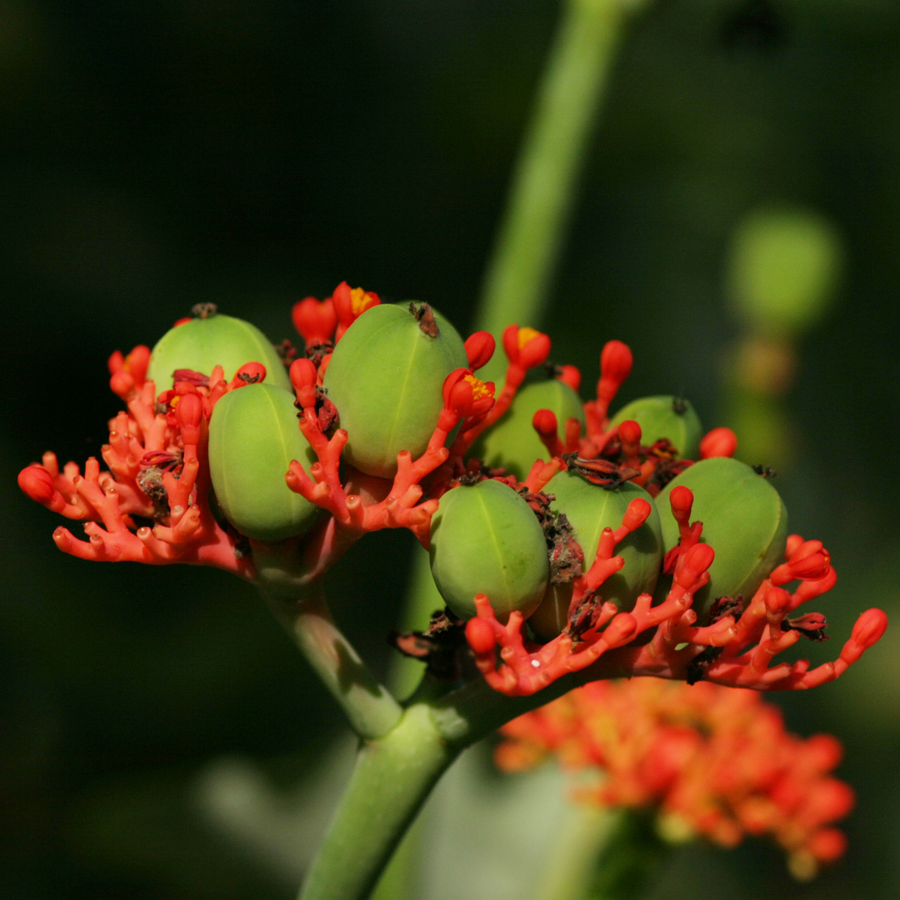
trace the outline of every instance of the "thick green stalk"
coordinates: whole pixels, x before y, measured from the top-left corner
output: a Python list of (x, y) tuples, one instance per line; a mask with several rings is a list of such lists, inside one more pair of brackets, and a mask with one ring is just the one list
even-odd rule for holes
[(534, 900), (638, 900), (670, 849), (658, 836), (650, 816), (630, 810), (611, 810), (579, 804), (574, 810), (570, 822), (562, 831)]
[(577, 182), (625, 21), (630, 4), (623, 0), (567, 0), (537, 97), (531, 123), (516, 166), (507, 207), (485, 278), (474, 327), (490, 331), (496, 338), (511, 321), (538, 328), (543, 317), (549, 284), (555, 269), (572, 210)]
[(387, 734), (401, 719), (402, 709), (392, 694), (378, 681), (334, 622), (325, 601), (320, 577), (310, 578), (302, 571), (296, 571), (296, 557), (289, 548), (271, 544), (268, 548), (257, 547), (254, 552), (258, 586), (273, 613), (287, 631), (321, 680), (345, 712), (354, 731), (363, 739), (374, 739)]
[(324, 843), (300, 893), (300, 900), (360, 900), (368, 896), (390, 856), (436, 782), (462, 749), (462, 745), (448, 743), (434, 724), (427, 704), (416, 704), (407, 709), (400, 723), (386, 737), (363, 744), (352, 778)]

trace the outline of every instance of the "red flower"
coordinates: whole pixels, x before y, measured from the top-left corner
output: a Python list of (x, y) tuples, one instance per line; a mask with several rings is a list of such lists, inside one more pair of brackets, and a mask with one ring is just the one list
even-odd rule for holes
[(770, 837), (786, 850), (791, 871), (800, 879), (813, 876), (821, 864), (833, 862), (843, 854), (846, 840), (832, 824), (847, 815), (853, 804), (853, 791), (830, 774), (841, 758), (841, 745), (831, 736), (821, 734), (805, 740), (786, 731), (779, 712), (752, 691), (726, 689), (706, 682), (690, 686), (641, 677), (630, 681), (599, 681), (580, 688), (546, 706), (510, 722), (500, 730), (506, 740), (496, 750), (497, 763), (506, 770), (526, 769), (554, 754), (565, 768), (584, 774), (595, 772), (592, 782), (580, 777), (575, 794), (578, 801), (612, 807), (655, 809), (659, 830), (675, 839), (698, 835), (730, 848), (749, 835)]

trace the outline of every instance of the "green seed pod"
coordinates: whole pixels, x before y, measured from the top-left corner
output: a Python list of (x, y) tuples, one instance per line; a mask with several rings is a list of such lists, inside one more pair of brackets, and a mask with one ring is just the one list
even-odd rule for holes
[(635, 421), (640, 425), (642, 432), (641, 444), (648, 446), (663, 438), (668, 439), (678, 450), (682, 458), (695, 459), (699, 452), (699, 445), (702, 434), (702, 425), (692, 405), (686, 400), (668, 395), (661, 395), (637, 399), (628, 404), (611, 419), (611, 425), (616, 426), (627, 420)]
[(473, 485), (454, 488), (443, 495), (437, 512), (432, 519), (430, 551), (431, 569), (437, 588), (450, 609), (464, 619), (475, 615), (474, 596), (479, 593), (486, 594), (499, 621), (506, 621), (512, 611), (517, 610), (527, 617), (536, 609), (545, 592), (549, 571), (548, 553), (542, 529), (535, 514), (524, 499), (509, 486), (494, 480), (487, 480)]
[[(669, 496), (674, 488), (681, 485), (688, 487), (695, 496), (690, 520), (703, 522), (702, 540), (714, 548), (715, 558), (709, 570), (709, 584), (695, 594), (694, 608), (700, 615), (709, 608), (714, 600), (722, 596), (750, 598), (773, 569), (783, 561), (788, 531), (787, 512), (779, 495), (768, 479), (762, 477), (750, 467), (732, 458), (720, 457), (700, 461), (675, 478), (655, 499), (661, 514), (665, 552), (669, 551), (679, 542), (679, 530), (671, 511)], [(666, 577), (660, 587), (668, 590), (672, 580)]]
[[(336, 346), (324, 378), (324, 385), (340, 416), (340, 426), (348, 431), (349, 439), (343, 452), (345, 460), (366, 474), (389, 478), (396, 474), (398, 453), (406, 449), (416, 458), (426, 449), (443, 405), (442, 390), (444, 381), (451, 371), (468, 365), (464, 345), (456, 330), (440, 314), (417, 316), (407, 305), (378, 305), (364, 312), (349, 328)], [(423, 304), (415, 304), (416, 310), (429, 309)]]
[[(624, 559), (624, 567), (604, 582), (598, 590), (604, 601), (613, 601), (622, 612), (632, 609), (639, 594), (654, 591), (662, 561), (663, 543), (660, 518), (649, 494), (641, 487), (627, 482), (612, 491), (593, 484), (569, 470), (554, 475), (543, 491), (555, 497), (551, 504), (551, 511), (565, 514), (572, 527), (574, 536), (584, 552), (584, 570), (589, 568), (595, 556), (602, 531), (608, 527), (614, 530), (620, 527), (627, 508), (634, 499), (643, 498), (651, 504), (651, 514), (643, 525), (617, 545), (615, 553)], [(571, 583), (557, 585), (551, 584), (541, 605), (528, 621), (539, 639), (548, 640), (559, 634), (566, 625), (569, 605), (572, 597), (572, 587)]]
[(217, 364), (223, 367), (226, 380), (231, 380), (239, 368), (247, 362), (260, 362), (266, 367), (266, 382), (290, 391), (291, 384), (285, 367), (275, 349), (263, 333), (249, 322), (222, 314), (214, 314), (205, 318), (199, 317), (172, 328), (158, 341), (152, 351), (147, 377), (154, 381), (158, 393), (171, 388), (173, 384), (173, 373), (179, 369), (188, 369), (210, 375)]
[(540, 409), (548, 409), (556, 415), (559, 429), (563, 429), (568, 418), (576, 418), (584, 425), (583, 406), (578, 394), (567, 385), (556, 379), (526, 385), (516, 396), (509, 409), (499, 421), (482, 435), (473, 447), (471, 455), (476, 457), (488, 466), (505, 468), (519, 480), (523, 479), (537, 459), (549, 459), (549, 453), (532, 425), (534, 414)]
[(209, 444), (209, 460), (212, 483), (219, 508), (238, 531), (256, 540), (274, 542), (302, 533), (310, 527), (318, 515), (320, 509), (287, 487), (285, 477), (292, 459), (308, 464), (315, 461), (316, 456), (299, 430), (292, 392), (264, 383), (237, 388), (221, 397), (216, 404), (210, 421)]

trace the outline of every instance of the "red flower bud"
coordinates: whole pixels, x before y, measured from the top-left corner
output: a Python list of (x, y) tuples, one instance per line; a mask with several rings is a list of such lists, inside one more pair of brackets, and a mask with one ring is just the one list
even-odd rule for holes
[(682, 587), (688, 588), (698, 580), (702, 574), (706, 572), (712, 564), (715, 554), (712, 547), (703, 543), (697, 543), (685, 554), (681, 572), (675, 578)]
[(331, 298), (338, 321), (336, 340), (340, 338), (349, 326), (364, 312), (374, 306), (380, 305), (381, 301), (377, 294), (365, 291), (359, 287), (351, 289), (348, 283), (344, 281), (335, 289)]
[(477, 617), (469, 620), (466, 625), (465, 629), (467, 641), (475, 654), (480, 656), (492, 653), (496, 645), (493, 629), (487, 621)]
[[(617, 392), (619, 388), (630, 375), (633, 363), (633, 355), (627, 344), (617, 340), (611, 340), (604, 346), (600, 359), (601, 377), (598, 386), (598, 398), (603, 399), (606, 392), (611, 391), (609, 399)], [(604, 385), (601, 392), (600, 385)]]
[(577, 393), (580, 387), (581, 381), (581, 372), (576, 366), (567, 364), (561, 366), (558, 373), (557, 378)]
[(48, 505), (57, 493), (52, 475), (41, 466), (35, 464), (24, 468), (18, 475), (18, 485), (29, 498), (44, 505)]
[(466, 340), (464, 344), (470, 370), (475, 371), (487, 364), (493, 355), (496, 343), (492, 335), (486, 331), (479, 331), (474, 333)]
[(241, 366), (237, 371), (229, 386), (233, 389), (249, 384), (256, 384), (264, 381), (267, 373), (264, 364), (257, 362), (248, 362)]
[(558, 423), (556, 415), (550, 409), (540, 409), (535, 412), (532, 421), (532, 426), (545, 441), (558, 437)]
[(503, 342), (504, 350), (510, 362), (527, 369), (542, 365), (549, 355), (551, 347), (550, 337), (531, 328), (520, 328), (515, 323), (505, 329), (503, 333)]
[(203, 416), (203, 404), (199, 395), (192, 393), (188, 393), (180, 396), (178, 403), (174, 405), (175, 416), (185, 445), (197, 445), (200, 440), (200, 426)]
[(311, 295), (296, 303), (292, 310), (292, 320), (295, 327), (307, 345), (331, 341), (338, 321), (338, 316), (331, 298), (320, 301)]
[(712, 430), (705, 435), (700, 442), (700, 455), (701, 459), (717, 457), (732, 457), (737, 447), (737, 438), (734, 432), (726, 427), (720, 427)]
[(888, 623), (886, 614), (881, 609), (869, 609), (859, 617), (852, 630), (851, 641), (865, 649), (872, 647), (884, 634)]
[(642, 433), (640, 425), (635, 421), (631, 420), (627, 420), (619, 424), (618, 429), (619, 437), (623, 444), (639, 445), (641, 439)]
[(669, 499), (673, 514), (676, 520), (680, 525), (683, 521), (687, 525), (690, 516), (693, 503), (693, 492), (687, 487), (682, 485), (673, 488), (670, 494)]

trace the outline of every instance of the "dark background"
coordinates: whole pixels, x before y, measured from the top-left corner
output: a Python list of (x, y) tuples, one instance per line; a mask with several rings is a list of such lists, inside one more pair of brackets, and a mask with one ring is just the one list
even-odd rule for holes
[[(294, 889), (261, 855), (239, 850), (197, 810), (197, 780), (222, 758), (252, 759), (275, 783), (290, 787), (342, 731), (340, 717), (249, 587), (213, 570), (87, 564), (56, 552), (50, 537), (58, 519), (16, 491), (15, 473), (47, 449), (83, 463), (106, 439), (105, 422), (120, 406), (107, 387), (106, 360), (111, 351), (153, 342), (197, 301), (252, 320), (275, 341), (291, 335), (289, 307), (305, 294), (326, 295), (344, 278), (393, 300), (428, 299), (464, 328), (469, 324), (511, 169), (559, 8), (549, 0), (262, 0), (158, 0), (148, 3), (0, 0), (0, 252), (3, 258), (0, 675), (0, 894), (12, 900), (95, 898), (288, 898)], [(860, 610), (871, 605), (900, 610), (896, 464), (900, 435), (897, 396), (900, 255), (900, 6), (888, 0), (773, 0), (767, 16), (735, 29), (736, 2), (661, 0), (632, 30), (614, 72), (608, 102), (589, 157), (549, 316), (555, 359), (578, 363), (592, 384), (600, 347), (613, 336), (630, 342), (638, 363), (623, 396), (684, 391), (711, 427), (728, 418), (720, 378), (739, 328), (725, 301), (723, 276), (729, 240), (742, 216), (761, 203), (800, 204), (830, 217), (842, 236), (846, 263), (837, 303), (800, 346), (801, 369), (786, 404), (797, 438), (795, 461), (778, 480), (795, 529), (828, 545), (842, 581), (817, 607), (828, 614), (834, 639), (809, 651), (815, 661), (833, 658)], [(880, 645), (842, 681), (807, 694), (776, 698), (796, 732), (833, 731), (847, 746), (840, 772), (858, 791), (846, 860), (809, 886), (792, 883), (777, 852), (752, 842), (733, 853), (692, 849), (675, 861), (667, 897), (897, 897), (900, 711), (896, 629)], [(399, 613), (411, 540), (389, 533), (368, 539), (333, 578), (336, 615), (381, 668), (389, 659), (384, 637)]]

